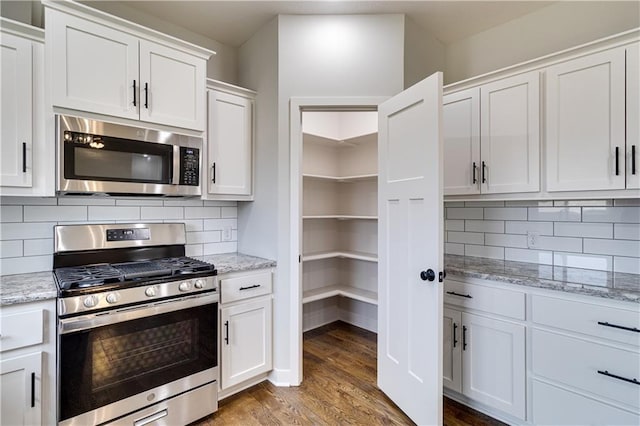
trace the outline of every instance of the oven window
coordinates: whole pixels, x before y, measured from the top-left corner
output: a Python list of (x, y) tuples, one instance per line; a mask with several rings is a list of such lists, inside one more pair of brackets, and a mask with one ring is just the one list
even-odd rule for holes
[(147, 183), (170, 184), (172, 180), (173, 160), (173, 146), (161, 144), (135, 141), (106, 137), (100, 137), (100, 142), (84, 143), (73, 141), (66, 141), (64, 147), (65, 162), (64, 167), (65, 179), (71, 179)]
[(124, 322), (60, 336), (60, 421), (67, 419), (210, 368), (217, 366), (217, 304), (210, 304)]

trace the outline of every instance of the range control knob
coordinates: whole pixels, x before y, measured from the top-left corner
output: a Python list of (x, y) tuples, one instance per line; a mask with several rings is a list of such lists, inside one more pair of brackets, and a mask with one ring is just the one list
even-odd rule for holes
[(156, 288), (154, 287), (150, 287), (145, 290), (145, 295), (149, 297), (153, 297), (156, 296)]
[(118, 303), (119, 297), (117, 293), (111, 293), (106, 296), (106, 301), (110, 304)]
[(190, 282), (186, 281), (180, 283), (178, 288), (181, 292), (185, 292), (190, 290), (191, 289), (191, 285)]
[(96, 306), (98, 302), (98, 298), (96, 296), (92, 295), (87, 297), (83, 300), (83, 305), (87, 308), (92, 308)]
[(198, 289), (200, 289), (204, 288), (206, 284), (205, 280), (201, 279), (197, 279), (194, 284), (194, 287)]

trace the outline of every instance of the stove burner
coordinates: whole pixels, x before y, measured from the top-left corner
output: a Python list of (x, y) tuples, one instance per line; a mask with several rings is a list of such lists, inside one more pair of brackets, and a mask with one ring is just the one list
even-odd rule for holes
[(124, 277), (120, 271), (108, 264), (97, 264), (93, 265), (59, 268), (55, 270), (55, 274), (62, 289), (83, 288), (104, 284), (114, 283), (123, 281)]

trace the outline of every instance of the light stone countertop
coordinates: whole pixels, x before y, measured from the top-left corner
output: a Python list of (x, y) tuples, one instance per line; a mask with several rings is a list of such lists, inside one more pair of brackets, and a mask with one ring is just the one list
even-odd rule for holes
[(452, 278), (456, 276), (482, 279), (530, 287), (540, 288), (618, 300), (640, 303), (640, 275), (546, 265), (519, 262), (496, 260), (475, 257), (452, 255), (445, 255), (444, 260), (445, 268), (448, 277)]
[[(0, 278), (0, 306), (25, 303), (42, 300), (55, 299), (57, 296), (57, 289), (52, 271), (46, 271), (44, 272), (39, 272), (2, 276)], [(225, 254), (213, 255), (198, 257), (196, 258), (214, 264), (219, 274), (254, 270), (275, 267), (276, 261), (247, 255), (240, 253), (227, 253)]]

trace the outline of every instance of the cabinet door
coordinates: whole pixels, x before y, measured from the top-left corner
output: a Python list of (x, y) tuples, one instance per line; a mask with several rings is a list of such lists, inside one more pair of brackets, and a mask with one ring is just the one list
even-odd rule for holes
[(626, 138), (627, 167), (626, 182), (627, 189), (640, 189), (640, 80), (640, 43), (636, 43), (626, 48)]
[(480, 176), (482, 193), (536, 192), (540, 190), (540, 118), (539, 103), (540, 95), (539, 80), (540, 76), (537, 71), (499, 80), (481, 87), (481, 153)]
[(205, 118), (206, 62), (202, 59), (196, 57), (159, 44), (141, 40), (140, 45), (140, 119), (144, 121), (203, 131), (205, 127)]
[(462, 364), (461, 356), (462, 352), (462, 315), (460, 311), (445, 308), (444, 312), (443, 351), (443, 386), (460, 393), (462, 393), (462, 388), (461, 372)]
[(272, 301), (270, 296), (249, 302), (222, 308), (221, 313), (221, 331), (222, 335), (221, 344), (221, 384), (222, 390), (235, 385), (272, 369)]
[(41, 425), (42, 408), (41, 403), (42, 363), (42, 352), (0, 360), (0, 379), (1, 399), (0, 424), (16, 426), (21, 425)]
[(571, 60), (546, 69), (546, 129), (547, 191), (625, 189), (625, 48), (621, 47)]
[(462, 313), (463, 335), (463, 353), (462, 357), (463, 385), (463, 394), (471, 398), (522, 419), (525, 419), (525, 327), (522, 325), (466, 313)]
[(53, 106), (61, 107), (133, 119), (139, 119), (138, 107), (134, 104), (134, 80), (138, 85), (138, 39), (125, 33), (82, 19), (52, 10), (46, 8), (46, 39), (47, 59), (51, 62)]
[(28, 187), (32, 186), (32, 138), (33, 116), (32, 102), (33, 96), (32, 73), (33, 62), (31, 41), (10, 34), (2, 33), (0, 41), (0, 58), (1, 74), (0, 89), (1, 97), (0, 120), (0, 186)]
[(208, 160), (208, 170), (210, 174), (208, 181), (208, 193), (215, 194), (252, 195), (252, 100), (247, 98), (217, 91), (209, 91)]
[(480, 88), (473, 88), (445, 96), (444, 95), (443, 116), (444, 175), (444, 195), (480, 194), (479, 182), (480, 162)]

